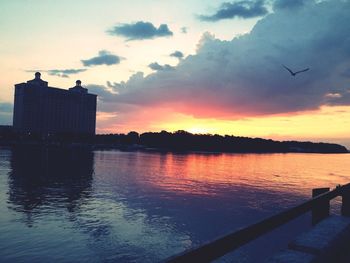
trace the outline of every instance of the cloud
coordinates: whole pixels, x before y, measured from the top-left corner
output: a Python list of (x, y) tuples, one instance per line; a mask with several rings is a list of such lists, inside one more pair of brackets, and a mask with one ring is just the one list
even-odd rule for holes
[(124, 86), (120, 83), (107, 81), (106, 83), (108, 88), (111, 88), (113, 90), (118, 90), (116, 89), (120, 88)]
[(350, 78), (350, 70), (349, 69), (345, 69), (347, 70), (344, 70), (341, 74), (343, 77)]
[(88, 69), (65, 69), (61, 70), (57, 69), (53, 69), (45, 71), (48, 72), (49, 75), (52, 75), (60, 77), (68, 78), (70, 74), (71, 75), (76, 74), (83, 72), (84, 72)]
[(150, 64), (147, 66), (153, 70), (158, 71), (169, 70), (173, 70), (174, 68), (174, 67), (168, 64), (161, 65), (156, 62), (154, 62)]
[(324, 95), (326, 96), (324, 97), (334, 99), (335, 97), (335, 99), (344, 97), (340, 94), (338, 93), (328, 93)]
[(56, 76), (64, 78), (69, 78), (70, 75), (77, 74), (83, 72), (84, 72), (88, 69), (51, 69), (49, 70), (26, 70), (26, 72), (47, 72), (49, 75)]
[[(279, 9), (260, 20), (248, 34), (235, 38), (230, 41), (221, 41), (209, 33), (204, 34), (198, 45), (196, 54), (187, 56), (172, 70), (159, 70), (147, 76), (137, 72), (126, 82), (121, 83), (124, 88), (117, 88), (115, 94), (110, 93), (106, 87), (100, 87), (103, 97), (101, 107), (107, 112), (118, 112), (120, 118), (130, 110), (141, 111), (147, 108), (169, 108), (176, 112), (200, 118), (219, 118), (231, 120), (241, 118), (261, 115), (286, 114), (317, 109), (323, 105), (350, 105), (349, 78), (342, 73), (350, 68), (350, 40), (349, 36), (350, 2), (334, 0), (315, 3), (310, 1), (299, 8), (297, 13), (294, 9)], [(293, 77), (283, 68), (282, 63), (294, 70), (310, 67), (309, 71)]]
[(303, 6), (308, 0), (276, 0), (273, 5), (273, 8), (276, 9), (293, 8), (297, 8)]
[(94, 94), (98, 95), (98, 99), (106, 102), (111, 101), (113, 101), (109, 99), (115, 94), (109, 89), (102, 85), (90, 84), (89, 85), (85, 85), (85, 89), (86, 88), (90, 91), (88, 92)]
[(102, 50), (100, 52), (99, 50), (98, 56), (94, 57), (90, 59), (85, 60), (81, 60), (84, 66), (88, 66), (88, 67), (92, 66), (101, 65), (112, 65), (119, 64), (122, 58), (109, 52), (110, 51)]
[(184, 55), (181, 51), (175, 51), (169, 55), (172, 57), (176, 57), (175, 58), (181, 59), (185, 56)]
[(188, 28), (186, 27), (181, 27), (181, 33), (186, 34), (188, 32)]
[(127, 40), (137, 40), (152, 39), (158, 37), (165, 37), (172, 36), (173, 32), (169, 30), (168, 26), (166, 24), (162, 24), (157, 28), (152, 24), (153, 23), (140, 21), (135, 23), (129, 24), (123, 24), (115, 26), (110, 30), (106, 31), (111, 35), (121, 36), (127, 38)]
[(0, 103), (0, 125), (10, 125), (12, 124), (12, 120), (13, 104), (11, 103)]
[(231, 3), (227, 2), (222, 4), (215, 14), (211, 15), (199, 15), (199, 19), (203, 21), (214, 22), (224, 19), (241, 18), (252, 18), (267, 15), (268, 11), (263, 0), (252, 1), (248, 1), (244, 0), (244, 1), (233, 2)]
[(0, 103), (0, 112), (6, 113), (14, 111), (13, 110), (13, 104), (11, 103)]

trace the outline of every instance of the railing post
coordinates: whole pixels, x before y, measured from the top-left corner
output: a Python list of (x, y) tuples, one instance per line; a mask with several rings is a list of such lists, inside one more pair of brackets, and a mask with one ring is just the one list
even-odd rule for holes
[(350, 185), (347, 185), (342, 187), (342, 193), (341, 191), (342, 201), (341, 214), (344, 216), (350, 217)]
[[(330, 210), (330, 201), (328, 200), (324, 200), (326, 201), (319, 202), (314, 205), (313, 204), (312, 213), (312, 225), (314, 225), (321, 221), (327, 217), (329, 216)], [(330, 191), (330, 188), (317, 188), (312, 190), (312, 196), (313, 198), (317, 196), (327, 192)]]

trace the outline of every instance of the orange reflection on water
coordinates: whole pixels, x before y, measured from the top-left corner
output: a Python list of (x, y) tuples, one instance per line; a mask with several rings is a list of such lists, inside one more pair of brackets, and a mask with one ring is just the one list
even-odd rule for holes
[(218, 195), (228, 189), (235, 189), (266, 190), (278, 192), (294, 193), (300, 195), (310, 196), (311, 189), (319, 187), (334, 187), (339, 184), (344, 184), (350, 182), (350, 154), (298, 154), (294, 153), (288, 154), (207, 154), (199, 153), (183, 154), (137, 153), (138, 157), (134, 167), (142, 167), (138, 173), (143, 179), (137, 181), (145, 187), (150, 187), (162, 190), (199, 195)]

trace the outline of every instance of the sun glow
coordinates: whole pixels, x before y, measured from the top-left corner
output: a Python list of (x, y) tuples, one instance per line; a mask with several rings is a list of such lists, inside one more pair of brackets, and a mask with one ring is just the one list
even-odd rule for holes
[[(325, 141), (344, 144), (349, 147), (350, 143), (348, 134), (350, 130), (350, 106), (339, 106), (333, 107), (325, 106), (318, 110), (294, 114), (290, 114), (270, 116), (259, 116), (246, 118), (235, 120), (228, 120), (209, 118), (199, 118), (179, 113), (169, 111), (165, 111), (159, 108), (155, 108), (146, 113), (130, 115), (130, 118), (121, 120), (116, 117), (111, 118), (109, 122), (105, 117), (114, 115), (107, 114), (107, 116), (101, 115), (98, 124), (101, 133), (110, 132), (118, 133), (130, 131), (130, 126), (134, 130), (139, 132), (156, 131), (166, 130), (170, 132), (181, 130), (185, 130), (192, 133), (201, 134), (214, 134), (269, 138), (279, 140), (300, 140)], [(105, 127), (113, 127), (111, 130), (101, 129)]]
[(211, 131), (212, 129), (204, 127), (202, 127), (194, 126), (194, 127), (187, 129), (186, 130), (191, 133), (196, 134), (204, 134), (211, 133)]

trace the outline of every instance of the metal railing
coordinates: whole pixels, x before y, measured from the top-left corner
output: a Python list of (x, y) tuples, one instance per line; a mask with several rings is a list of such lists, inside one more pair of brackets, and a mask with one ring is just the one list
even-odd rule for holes
[(345, 216), (350, 216), (350, 183), (343, 186), (338, 186), (332, 190), (328, 188), (321, 188), (313, 189), (312, 194), (313, 198), (301, 204), (265, 219), (235, 232), (227, 235), (209, 243), (174, 256), (165, 261), (169, 263), (182, 262), (210, 262), (234, 250), (288, 222), (310, 211), (312, 212), (312, 223), (315, 224), (328, 216), (330, 209), (330, 200), (341, 195), (342, 199), (342, 204), (341, 213)]

